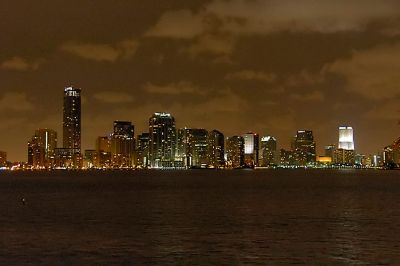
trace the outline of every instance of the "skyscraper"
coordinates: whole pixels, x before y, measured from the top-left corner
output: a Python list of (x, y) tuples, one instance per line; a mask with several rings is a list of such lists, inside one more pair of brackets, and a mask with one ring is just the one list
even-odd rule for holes
[(224, 154), (225, 150), (224, 143), (224, 136), (220, 131), (216, 130), (213, 130), (208, 133), (208, 162), (212, 167), (217, 168), (223, 167), (225, 162), (224, 161)]
[(207, 167), (208, 163), (208, 158), (207, 154), (208, 150), (208, 134), (207, 130), (203, 129), (192, 129), (190, 130), (189, 141), (190, 152), (192, 155), (192, 162), (191, 166), (194, 167)]
[(136, 149), (137, 155), (137, 165), (145, 168), (149, 166), (149, 143), (150, 139), (149, 137), (149, 133), (143, 133), (137, 136), (137, 145)]
[(227, 151), (227, 164), (229, 167), (236, 168), (240, 168), (244, 166), (245, 164), (244, 160), (245, 154), (245, 142), (243, 137), (241, 136), (233, 136), (228, 138), (227, 139), (226, 143)]
[(127, 121), (114, 121), (114, 131), (112, 135), (111, 142), (111, 147), (112, 165), (115, 167), (132, 167), (134, 163), (134, 150), (135, 146), (134, 137), (134, 127), (131, 122)]
[(111, 167), (111, 138), (107, 136), (98, 136), (96, 140), (96, 150), (98, 154), (98, 161), (96, 167), (103, 168), (107, 168)]
[(296, 135), (294, 139), (293, 146), (293, 150), (294, 154), (295, 164), (301, 166), (306, 166), (307, 164), (314, 163), (316, 160), (316, 144), (313, 137), (313, 132), (309, 130), (299, 130)]
[(350, 150), (354, 150), (353, 130), (353, 128), (349, 126), (340, 126), (339, 129), (339, 143), (338, 147), (339, 149)]
[(245, 164), (248, 166), (253, 167), (258, 165), (259, 163), (259, 135), (256, 133), (248, 132), (250, 133), (243, 134), (242, 136), (244, 140), (245, 158)]
[(44, 149), (44, 160), (45, 158), (47, 164), (49, 164), (53, 159), (54, 161), (55, 151), (56, 147), (57, 149), (57, 132), (51, 129), (44, 128), (46, 129), (37, 129), (35, 132), (35, 136), (39, 137), (38, 138), (39, 145), (43, 147)]
[(70, 149), (73, 154), (81, 154), (81, 89), (70, 87), (64, 88), (64, 95), (63, 118), (63, 148)]
[(173, 116), (169, 113), (157, 112), (152, 115), (149, 120), (149, 155), (150, 163), (151, 167), (163, 167), (164, 165), (168, 165), (175, 160), (176, 136), (175, 120)]
[(55, 160), (55, 151), (57, 147), (57, 134), (54, 130), (48, 129), (37, 129), (33, 137), (28, 143), (28, 164), (36, 168), (53, 167)]
[(261, 138), (261, 153), (262, 157), (261, 164), (263, 166), (267, 166), (271, 165), (276, 164), (276, 155), (277, 143), (276, 139), (272, 136), (265, 136)]

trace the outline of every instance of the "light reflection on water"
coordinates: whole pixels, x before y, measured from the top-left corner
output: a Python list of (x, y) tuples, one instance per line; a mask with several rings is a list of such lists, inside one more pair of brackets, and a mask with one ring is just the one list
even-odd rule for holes
[[(206, 265), (213, 264), (232, 265), (236, 264), (261, 265), (315, 264), (324, 265), (395, 265), (400, 263), (399, 247), (400, 241), (400, 172), (380, 171), (242, 171), (155, 171), (84, 173), (0, 173), (0, 264), (110, 264)], [(25, 206), (21, 205), (20, 197), (24, 197), (28, 200)]]

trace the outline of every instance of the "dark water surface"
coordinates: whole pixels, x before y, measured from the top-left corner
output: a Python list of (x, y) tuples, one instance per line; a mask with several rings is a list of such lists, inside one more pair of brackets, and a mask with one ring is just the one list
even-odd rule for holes
[[(273, 171), (263, 170), (249, 171), (241, 170), (225, 171), (200, 170), (186, 171), (86, 172), (18, 173), (0, 172), (0, 265), (44, 264), (49, 265), (125, 264), (130, 265), (367, 265), (400, 265), (400, 171), (387, 171), (279, 170)], [(21, 204), (21, 197), (26, 198), (26, 205)]]

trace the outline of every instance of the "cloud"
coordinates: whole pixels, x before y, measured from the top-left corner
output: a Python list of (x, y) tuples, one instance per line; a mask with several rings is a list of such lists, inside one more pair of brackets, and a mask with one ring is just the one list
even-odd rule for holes
[(0, 111), (29, 111), (34, 109), (34, 107), (32, 103), (28, 100), (26, 93), (12, 92), (6, 92), (0, 99)]
[(354, 51), (351, 58), (338, 60), (324, 68), (324, 72), (329, 73), (334, 73), (344, 77), (347, 81), (346, 87), (347, 91), (354, 92), (367, 98), (374, 99), (389, 99), (400, 95), (400, 43), (395, 44), (379, 46), (366, 50)]
[(188, 38), (192, 38), (202, 33), (204, 29), (203, 16), (199, 14), (194, 14), (189, 10), (178, 10), (176, 11), (168, 11), (162, 15), (158, 21), (145, 35), (151, 37), (160, 37), (181, 38), (185, 39)]
[(99, 92), (94, 94), (93, 97), (97, 100), (106, 103), (114, 104), (123, 103), (128, 103), (133, 101), (133, 96), (127, 93), (120, 92), (106, 91), (102, 91), (104, 92)]
[(324, 95), (321, 91), (317, 90), (311, 92), (310, 93), (296, 94), (291, 95), (292, 98), (296, 101), (306, 102), (323, 101), (324, 99)]
[(386, 102), (382, 105), (376, 105), (372, 107), (369, 111), (364, 114), (364, 117), (368, 119), (389, 120), (393, 120), (400, 121), (400, 107), (398, 101), (399, 100), (391, 100)]
[(243, 70), (236, 72), (232, 73), (228, 73), (225, 77), (225, 79), (230, 80), (252, 80), (266, 82), (271, 82), (275, 81), (276, 77), (277, 76), (273, 73), (269, 73), (260, 71), (248, 70)]
[(0, 65), (0, 68), (6, 70), (24, 71), (37, 70), (42, 62), (42, 60), (31, 61), (31, 62), (26, 59), (23, 58), (18, 56), (16, 56), (2, 62)]
[(138, 42), (131, 40), (125, 40), (118, 43), (114, 45), (106, 44), (90, 43), (68, 42), (64, 44), (60, 48), (61, 50), (77, 56), (81, 57), (85, 59), (97, 61), (102, 62), (114, 62), (120, 59), (128, 59), (132, 57), (135, 53), (138, 46)]
[(382, 19), (386, 19), (398, 16), (400, 13), (400, 2), (395, 0), (384, 0), (380, 1), (370, 0), (356, 0), (352, 1), (342, 0), (335, 1), (327, 0), (305, 0), (301, 1), (279, 0), (260, 1), (236, 0), (228, 1), (216, 0), (206, 7), (207, 12), (214, 14), (223, 20), (225, 30), (232, 32), (245, 34), (250, 33), (269, 33), (279, 31), (311, 31), (329, 33), (341, 31), (355, 31), (364, 30), (370, 22)]
[(148, 83), (144, 86), (144, 90), (148, 93), (155, 94), (176, 95), (183, 94), (203, 94), (202, 90), (196, 87), (192, 84), (189, 82), (183, 81), (179, 81), (181, 82), (166, 84), (168, 85), (156, 85), (152, 83)]
[(189, 54), (193, 56), (198, 56), (205, 53), (219, 55), (229, 55), (233, 52), (235, 44), (235, 40), (227, 36), (219, 36), (208, 34), (198, 37), (194, 42), (188, 49)]

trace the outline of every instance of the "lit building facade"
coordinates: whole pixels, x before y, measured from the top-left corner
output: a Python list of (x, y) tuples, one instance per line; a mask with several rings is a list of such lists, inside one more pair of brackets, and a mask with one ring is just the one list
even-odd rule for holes
[(233, 136), (226, 139), (226, 147), (227, 159), (226, 163), (228, 168), (240, 168), (245, 166), (245, 141), (243, 137), (241, 136)]
[(3, 151), (0, 151), (0, 167), (6, 167), (7, 165), (7, 153)]
[(95, 168), (97, 167), (99, 158), (98, 157), (99, 154), (98, 154), (97, 150), (85, 150), (84, 155), (83, 165), (85, 169)]
[(52, 168), (54, 164), (55, 160), (55, 150), (57, 147), (57, 135), (56, 131), (49, 129), (37, 129), (34, 135), (28, 143), (28, 164), (34, 168)]
[(336, 164), (342, 165), (346, 165), (350, 166), (355, 164), (355, 154), (354, 150), (350, 150), (342, 149), (338, 148), (340, 149), (336, 149), (334, 153), (333, 162)]
[(112, 166), (116, 168), (125, 167), (129, 168), (134, 166), (135, 159), (134, 157), (135, 147), (134, 130), (134, 126), (131, 122), (127, 121), (114, 121), (113, 128), (114, 126), (114, 131), (111, 138), (111, 154)]
[(276, 160), (277, 142), (276, 140), (277, 139), (272, 136), (265, 136), (261, 138), (261, 165), (261, 166), (265, 166), (263, 167), (274, 165), (277, 163)]
[(171, 114), (167, 113), (157, 112), (152, 115), (149, 120), (149, 159), (151, 167), (168, 167), (174, 164), (175, 158), (176, 138), (176, 134), (175, 119)]
[(299, 130), (296, 135), (292, 144), (292, 150), (294, 154), (294, 157), (295, 165), (302, 166), (306, 166), (316, 162), (316, 144), (314, 140), (313, 133), (311, 130)]
[(339, 129), (339, 143), (338, 148), (340, 149), (351, 150), (355, 150), (354, 145), (353, 128), (349, 126), (340, 126)]
[(245, 158), (245, 162), (246, 166), (251, 167), (258, 166), (259, 162), (259, 135), (256, 133), (248, 132), (250, 133), (243, 134), (242, 136), (244, 140)]
[(211, 167), (216, 168), (220, 168), (224, 167), (225, 163), (224, 157), (225, 149), (224, 141), (225, 141), (223, 133), (217, 130), (213, 130), (208, 133), (208, 163)]
[(136, 149), (137, 157), (137, 166), (147, 168), (149, 165), (149, 147), (150, 137), (149, 133), (143, 133), (137, 136), (137, 145)]
[(96, 167), (101, 168), (109, 168), (112, 166), (111, 157), (111, 138), (107, 136), (98, 136), (96, 140), (96, 150), (98, 155), (98, 159), (96, 165)]
[(63, 122), (63, 147), (71, 150), (73, 154), (81, 154), (81, 89), (70, 87), (64, 88)]

